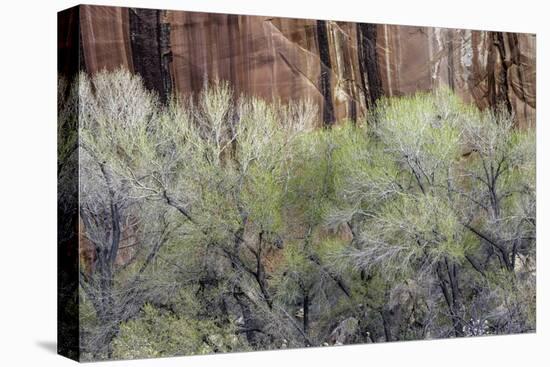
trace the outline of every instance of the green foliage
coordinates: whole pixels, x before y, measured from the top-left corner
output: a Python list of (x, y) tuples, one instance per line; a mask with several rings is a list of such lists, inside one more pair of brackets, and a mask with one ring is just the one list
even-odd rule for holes
[[(84, 164), (82, 203), (88, 220), (85, 235), (108, 249), (111, 242), (97, 234), (112, 231), (111, 219), (117, 219), (133, 240), (130, 260), (114, 262), (102, 272), (82, 279), (86, 293), (80, 311), (86, 349), (97, 356), (131, 358), (274, 348), (346, 342), (396, 340), (532, 331), (535, 324), (535, 164), (534, 131), (515, 129), (512, 116), (504, 111), (480, 112), (447, 90), (380, 100), (366, 121), (344, 121), (329, 129), (312, 129), (318, 114), (309, 101), (286, 104), (236, 96), (226, 82), (213, 83), (192, 99), (174, 98), (165, 106), (141, 86), (140, 78), (120, 71), (81, 77), (81, 159)], [(108, 318), (102, 314), (104, 297), (118, 311)], [(111, 204), (120, 209), (120, 215), (112, 218)], [(346, 337), (340, 331), (353, 329), (354, 335)]]
[(143, 308), (141, 315), (137, 318), (121, 325), (119, 335), (113, 340), (114, 358), (125, 359), (159, 357), (181, 355), (206, 354), (216, 352), (226, 352), (238, 350), (240, 342), (237, 336), (233, 334), (230, 326), (219, 327), (214, 321), (192, 319), (160, 311), (147, 303)]
[(293, 157), (290, 163), (290, 172), (294, 173), (289, 178), (286, 200), (287, 206), (303, 223), (306, 228), (315, 226), (322, 222), (328, 210), (334, 191), (334, 175), (333, 154), (335, 147), (332, 141), (332, 131), (319, 130), (306, 134), (301, 134), (293, 148), (292, 153)]

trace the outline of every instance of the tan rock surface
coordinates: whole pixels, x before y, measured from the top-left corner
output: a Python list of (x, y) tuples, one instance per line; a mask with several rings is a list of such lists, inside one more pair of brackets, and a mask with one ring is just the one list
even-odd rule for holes
[(442, 85), (450, 86), (465, 99), (484, 108), (502, 103), (514, 112), (520, 125), (534, 124), (536, 104), (536, 39), (534, 34), (525, 34), (409, 26), (363, 24), (359, 23), (220, 14), (94, 6), (80, 6), (82, 68), (90, 72), (122, 66), (142, 75), (148, 87), (157, 90), (163, 99), (172, 92), (186, 94), (200, 90), (207, 79), (229, 80), (237, 92), (269, 99), (279, 98), (283, 100), (310, 98), (319, 105), (323, 120), (328, 123), (345, 118), (361, 117), (372, 103), (380, 96), (395, 96), (430, 90)]

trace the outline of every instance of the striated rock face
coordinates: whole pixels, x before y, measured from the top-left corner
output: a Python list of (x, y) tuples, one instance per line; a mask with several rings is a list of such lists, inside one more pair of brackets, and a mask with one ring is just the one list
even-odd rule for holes
[(163, 100), (172, 92), (183, 94), (199, 91), (209, 79), (229, 80), (238, 93), (254, 95), (268, 99), (279, 98), (283, 100), (309, 98), (318, 104), (322, 120), (327, 125), (344, 118), (361, 118), (380, 96), (398, 96), (422, 90), (427, 91), (442, 85), (449, 86), (467, 101), (474, 102), (481, 108), (502, 104), (515, 113), (520, 126), (534, 124), (536, 104), (536, 39), (534, 34), (527, 34), (344, 22), (285, 18), (94, 6), (80, 6), (79, 16), (81, 29), (80, 42), (81, 68), (91, 73), (104, 68), (111, 69), (122, 66), (142, 75), (148, 87), (157, 91)]

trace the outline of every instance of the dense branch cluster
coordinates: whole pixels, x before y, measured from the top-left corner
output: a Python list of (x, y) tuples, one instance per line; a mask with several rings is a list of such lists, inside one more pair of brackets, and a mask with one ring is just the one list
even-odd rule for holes
[(450, 91), (381, 100), (365, 121), (348, 121), (330, 128), (317, 128), (317, 110), (308, 100), (287, 104), (234, 95), (229, 85), (222, 82), (206, 86), (200, 95), (174, 98), (165, 105), (143, 87), (139, 77), (120, 71), (78, 77), (79, 131), (81, 244), (92, 254), (80, 261), (81, 347), (88, 359), (144, 357), (480, 335), (531, 332), (535, 327), (535, 131), (514, 129), (513, 117), (501, 111), (482, 112), (462, 103)]

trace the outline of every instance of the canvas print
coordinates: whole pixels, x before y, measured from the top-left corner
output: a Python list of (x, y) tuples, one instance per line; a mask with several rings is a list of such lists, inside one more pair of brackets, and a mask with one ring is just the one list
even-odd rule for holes
[(59, 354), (82, 361), (176, 356), (527, 333), (536, 331), (536, 190), (535, 186), (536, 38), (534, 34), (211, 13), (81, 5), (58, 13), (58, 174)]

